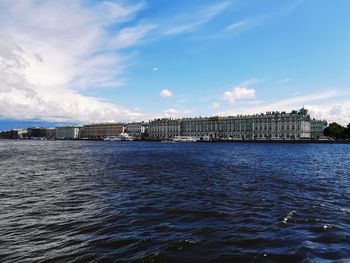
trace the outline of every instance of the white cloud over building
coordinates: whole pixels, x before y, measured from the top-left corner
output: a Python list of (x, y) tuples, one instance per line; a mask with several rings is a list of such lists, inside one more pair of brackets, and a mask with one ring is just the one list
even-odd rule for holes
[(217, 102), (213, 102), (210, 107), (214, 109), (216, 109), (220, 108), (220, 104)]
[(241, 87), (237, 86), (239, 87), (235, 87), (230, 90), (225, 92), (222, 98), (224, 100), (228, 101), (229, 103), (233, 103), (239, 100), (244, 100), (251, 99), (256, 97), (256, 91), (253, 89), (252, 89), (245, 87)]

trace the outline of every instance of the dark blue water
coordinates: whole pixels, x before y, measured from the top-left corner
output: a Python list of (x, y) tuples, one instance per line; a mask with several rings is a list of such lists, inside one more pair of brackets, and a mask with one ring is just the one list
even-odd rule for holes
[(170, 144), (139, 142), (30, 141), (1, 141), (0, 142), (0, 262), (262, 262), (336, 261), (350, 259), (350, 145), (274, 144), (224, 144), (204, 143)]

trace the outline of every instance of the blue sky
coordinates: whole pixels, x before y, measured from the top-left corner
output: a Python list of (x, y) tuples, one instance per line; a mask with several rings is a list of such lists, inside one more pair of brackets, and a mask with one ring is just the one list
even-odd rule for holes
[(288, 111), (306, 106), (313, 117), (346, 123), (350, 122), (350, 17), (348, 13), (350, 2), (346, 0), (290, 0), (214, 1), (204, 0), (174, 1), (157, 0), (141, 1), (19, 1), (0, 0), (0, 78), (2, 82), (0, 89), (0, 129), (22, 124), (34, 119), (48, 125), (55, 123), (81, 123), (107, 121), (127, 121), (146, 120), (158, 117), (173, 117), (248, 114), (273, 110)]

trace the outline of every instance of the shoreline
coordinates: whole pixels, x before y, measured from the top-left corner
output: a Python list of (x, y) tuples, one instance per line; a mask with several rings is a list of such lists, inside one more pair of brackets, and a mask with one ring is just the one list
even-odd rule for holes
[[(350, 144), (350, 140), (336, 140), (332, 141), (318, 140), (213, 140), (211, 141), (202, 141), (190, 142), (193, 143), (217, 143), (248, 144)], [(10, 140), (13, 141), (93, 141), (108, 142), (112, 141), (106, 141), (102, 139), (66, 139), (68, 140), (60, 139), (46, 139), (42, 140), (38, 139), (8, 139), (0, 138), (0, 141)], [(162, 143), (162, 140), (140, 139), (141, 140), (125, 141), (119, 141), (114, 143), (127, 142), (155, 142)], [(188, 142), (168, 142), (171, 143), (190, 143)]]

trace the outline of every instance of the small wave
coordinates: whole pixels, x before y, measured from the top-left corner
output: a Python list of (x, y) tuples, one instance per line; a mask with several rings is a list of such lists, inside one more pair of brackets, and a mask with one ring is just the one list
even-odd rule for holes
[(296, 212), (297, 211), (293, 211), (289, 212), (284, 218), (283, 216), (282, 223), (287, 224), (288, 222), (293, 216)]
[[(98, 142), (12, 142), (11, 151), (6, 141), (1, 141), (1, 150), (11, 154), (11, 158), (5, 159), (0, 156), (0, 208), (0, 234), (2, 241), (0, 248), (0, 261), (9, 262), (212, 262), (295, 262), (328, 260), (332, 262), (349, 257), (348, 248), (350, 243), (349, 176), (336, 174), (338, 170), (347, 171), (350, 164), (350, 149), (336, 145), (297, 145), (293, 146), (279, 145), (212, 144), (170, 145), (165, 146), (155, 143), (106, 144)], [(311, 155), (318, 160), (317, 165), (306, 161)], [(330, 151), (333, 146), (332, 155), (323, 154)]]
[(193, 218), (206, 218), (210, 217), (219, 218), (227, 216), (227, 214), (226, 213), (222, 211), (204, 210), (194, 210), (178, 208), (171, 208), (166, 211), (166, 214), (175, 215), (189, 215)]
[(181, 240), (173, 242), (172, 243), (171, 241), (166, 250), (169, 251), (177, 251), (184, 250), (190, 247), (191, 247), (199, 242), (198, 240), (184, 239), (186, 240)]

